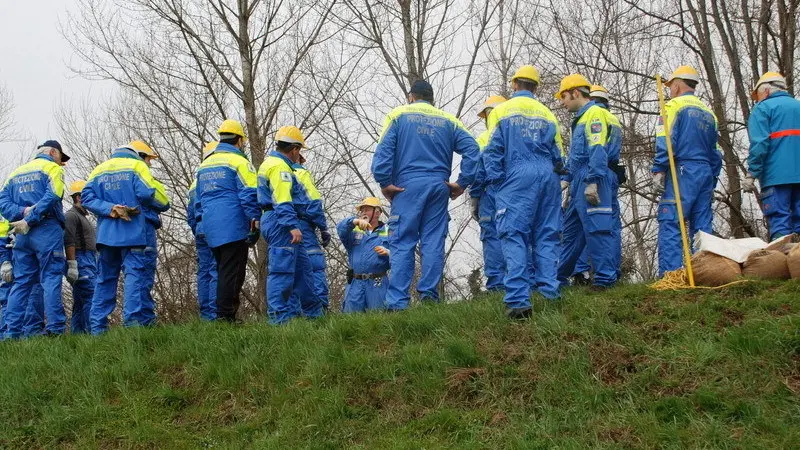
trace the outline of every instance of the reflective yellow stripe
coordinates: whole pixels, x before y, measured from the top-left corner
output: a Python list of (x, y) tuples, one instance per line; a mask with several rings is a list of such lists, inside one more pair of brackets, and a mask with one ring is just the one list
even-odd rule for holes
[(490, 138), (489, 130), (486, 130), (480, 134), (476, 140), (478, 144), (481, 151), (483, 151), (486, 146), (488, 145)]
[(582, 115), (578, 122), (578, 125), (583, 125), (585, 129), (586, 140), (589, 145), (604, 145), (608, 142), (609, 130), (608, 119), (604, 109), (598, 106), (592, 106)]
[(219, 153), (214, 153), (205, 159), (201, 164), (198, 170), (207, 168), (222, 167), (229, 168), (235, 172), (244, 186), (253, 188), (257, 188), (257, 176), (255, 170), (246, 158), (238, 154), (227, 152), (221, 152)]
[(707, 105), (694, 95), (684, 95), (672, 99), (665, 104), (665, 108), (667, 124), (663, 124), (659, 123), (656, 134), (657, 137), (665, 137), (666, 135), (664, 125), (669, 126), (670, 132), (675, 121), (675, 118), (680, 111), (688, 107), (692, 107), (700, 109), (710, 114), (714, 119), (715, 125), (718, 129), (718, 122), (716, 117), (711, 109)]
[(5, 219), (2, 217), (0, 217), (0, 238), (5, 238), (8, 236), (8, 232), (10, 228), (9, 222)]
[(58, 196), (62, 198), (65, 187), (63, 179), (64, 172), (62, 167), (54, 162), (43, 158), (37, 158), (29, 162), (20, 166), (9, 175), (4, 186), (13, 178), (20, 175), (37, 172), (43, 172), (48, 178), (51, 190)]
[(297, 179), (305, 189), (310, 200), (319, 200), (321, 196), (314, 183), (313, 177), (309, 171), (303, 168), (301, 169), (295, 169), (294, 173)]
[(385, 134), (391, 125), (391, 123), (402, 115), (407, 114), (416, 114), (430, 117), (432, 119), (443, 119), (455, 126), (463, 129), (468, 132), (461, 121), (453, 115), (437, 108), (430, 104), (425, 102), (418, 102), (400, 106), (392, 110), (385, 118), (382, 131), (379, 140), (382, 140)]
[(291, 190), (293, 185), (293, 179), (292, 169), (283, 159), (273, 156), (268, 156), (261, 165), (258, 172), (258, 176), (267, 180), (272, 191), (272, 199), (273, 205), (289, 202), (292, 202)]
[(112, 158), (97, 166), (90, 174), (87, 181), (91, 181), (99, 176), (129, 171), (134, 173), (147, 187), (155, 190), (154, 196), (154, 200), (163, 205), (169, 205), (169, 200), (167, 196), (165, 188), (161, 183), (154, 179), (147, 165), (141, 160), (130, 158)]
[(537, 118), (542, 119), (554, 125), (556, 130), (555, 138), (555, 142), (562, 156), (565, 156), (565, 152), (559, 123), (555, 116), (549, 109), (536, 99), (528, 97), (515, 97), (500, 104), (489, 114), (487, 126), (490, 139), (500, 121), (509, 119), (516, 116), (522, 116), (528, 118)]

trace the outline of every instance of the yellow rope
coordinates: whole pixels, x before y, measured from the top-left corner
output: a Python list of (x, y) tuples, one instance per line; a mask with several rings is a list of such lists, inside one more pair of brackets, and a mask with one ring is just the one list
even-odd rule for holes
[(744, 279), (738, 280), (719, 286), (714, 287), (702, 286), (690, 286), (686, 270), (685, 268), (681, 268), (674, 271), (665, 272), (664, 276), (659, 280), (649, 285), (650, 289), (661, 290), (700, 289), (721, 289), (733, 285), (747, 282), (752, 280)]

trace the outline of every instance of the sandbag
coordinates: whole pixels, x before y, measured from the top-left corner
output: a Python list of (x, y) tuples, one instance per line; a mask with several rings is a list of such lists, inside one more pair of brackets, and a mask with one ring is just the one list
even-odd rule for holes
[(787, 256), (777, 250), (768, 250), (764, 249), (751, 252), (743, 265), (742, 275), (751, 277), (767, 279), (790, 279), (789, 268), (787, 262)]
[(741, 276), (742, 272), (739, 263), (728, 258), (706, 251), (701, 251), (692, 256), (692, 266), (695, 285), (714, 287), (723, 285), (734, 281)]
[(789, 270), (791, 278), (800, 278), (800, 244), (792, 248), (787, 257), (787, 263)]

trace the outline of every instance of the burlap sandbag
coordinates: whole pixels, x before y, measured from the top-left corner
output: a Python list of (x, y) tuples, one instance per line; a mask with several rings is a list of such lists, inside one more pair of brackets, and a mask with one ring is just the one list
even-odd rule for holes
[(750, 253), (743, 265), (742, 274), (746, 276), (767, 279), (790, 279), (789, 268), (787, 264), (787, 256), (777, 250), (757, 250)]
[(792, 248), (787, 257), (787, 263), (791, 277), (792, 278), (800, 278), (800, 245), (797, 245)]
[(714, 287), (723, 285), (734, 281), (741, 276), (742, 272), (739, 264), (731, 259), (706, 251), (700, 251), (692, 257), (692, 266), (695, 284), (697, 285)]

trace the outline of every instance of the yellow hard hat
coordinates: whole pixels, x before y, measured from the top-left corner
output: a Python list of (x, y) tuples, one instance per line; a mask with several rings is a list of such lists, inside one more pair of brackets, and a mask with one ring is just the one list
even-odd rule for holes
[(506, 98), (500, 95), (493, 95), (488, 97), (486, 101), (485, 101), (481, 110), (478, 114), (479, 118), (484, 118), (488, 115), (487, 110), (495, 108), (498, 105), (506, 101)]
[(242, 124), (238, 121), (231, 119), (227, 119), (223, 121), (218, 130), (218, 134), (231, 134), (239, 136), (246, 139), (246, 135), (243, 128)]
[(680, 79), (692, 81), (699, 82), (699, 75), (696, 69), (690, 66), (680, 66), (671, 74), (669, 78), (664, 84), (668, 86), (676, 79)]
[(527, 80), (536, 82), (538, 85), (540, 82), (540, 76), (538, 70), (534, 66), (530, 65), (522, 65), (514, 75), (511, 80), (512, 81), (519, 79)]
[(600, 85), (592, 85), (590, 91), (590, 98), (601, 98), (607, 101), (609, 100), (609, 93), (607, 89)]
[(384, 212), (384, 209), (380, 200), (376, 197), (366, 197), (360, 204), (356, 206), (355, 211), (359, 212), (361, 208), (365, 206), (369, 206), (377, 208)]
[(203, 149), (202, 154), (202, 158), (205, 159), (214, 151), (219, 143), (219, 141), (212, 141), (207, 143), (206, 143)]
[(760, 86), (767, 83), (781, 83), (784, 89), (786, 85), (786, 80), (784, 76), (777, 72), (766, 72), (760, 77), (751, 93), (752, 100), (757, 100), (756, 94)]
[(140, 140), (133, 140), (128, 143), (127, 147), (137, 152), (138, 153), (147, 155), (154, 158), (158, 158), (158, 156), (151, 147), (144, 142)]
[(86, 185), (86, 181), (82, 180), (77, 180), (72, 183), (71, 184), (69, 189), (70, 193), (70, 195), (80, 194), (83, 189)]
[(591, 84), (583, 75), (577, 74), (572, 74), (563, 78), (560, 83), (560, 87), (558, 91), (555, 95), (555, 99), (560, 99), (563, 93), (577, 88), (584, 87), (588, 90), (591, 86)]
[(277, 132), (275, 136), (275, 141), (285, 142), (289, 143), (300, 144), (304, 148), (308, 148), (305, 143), (305, 139), (301, 131), (295, 126), (282, 126)]

